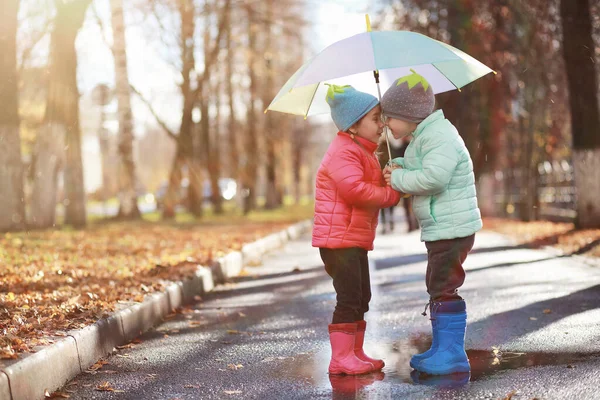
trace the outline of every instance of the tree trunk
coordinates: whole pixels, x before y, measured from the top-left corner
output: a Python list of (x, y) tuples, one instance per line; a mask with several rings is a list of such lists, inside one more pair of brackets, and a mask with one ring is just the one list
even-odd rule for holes
[[(181, 48), (182, 75), (183, 81), (180, 88), (183, 99), (183, 107), (179, 132), (177, 139), (177, 147), (170, 174), (168, 186), (163, 205), (163, 219), (171, 219), (175, 217), (175, 208), (180, 197), (184, 166), (188, 165), (188, 178), (190, 174), (191, 155), (193, 154), (193, 146), (192, 129), (193, 125), (192, 116), (194, 104), (194, 92), (191, 88), (191, 74), (195, 65), (194, 53), (195, 49), (194, 33), (195, 27), (194, 16), (195, 10), (192, 0), (187, 0), (178, 2), (181, 27), (181, 38), (180, 42)], [(188, 195), (187, 202), (188, 208), (196, 201)], [(192, 187), (191, 177), (189, 178), (190, 187)]]
[(47, 228), (55, 226), (55, 217), (58, 183), (58, 176), (64, 165), (64, 148), (66, 133), (66, 126), (62, 123), (55, 122), (53, 123), (46, 123), (38, 132), (34, 148), (35, 157), (33, 183), (31, 202), (31, 221), (30, 225), (35, 228)]
[(245, 142), (243, 160), (243, 170), (242, 183), (244, 200), (243, 203), (243, 213), (246, 215), (256, 208), (256, 187), (258, 175), (258, 148), (256, 123), (255, 102), (257, 98), (257, 79), (255, 71), (255, 64), (257, 48), (256, 43), (256, 36), (254, 18), (254, 12), (251, 5), (247, 5), (246, 9), (248, 17), (248, 72), (250, 84), (249, 85), (249, 99), (246, 122), (247, 126), (247, 131), (245, 137)]
[[(213, 211), (218, 214), (222, 213), (222, 204), (218, 182), (220, 173), (218, 147), (219, 145), (216, 132), (212, 130), (210, 119), (209, 110), (211, 100), (215, 98), (213, 95), (213, 86), (211, 80), (213, 73), (212, 68), (204, 70), (204, 78), (205, 84), (200, 92), (200, 97), (199, 99), (201, 111), (200, 134), (200, 145), (203, 151), (203, 164), (208, 172), (208, 183), (210, 186), (210, 200), (213, 207)], [(210, 9), (207, 9), (204, 34), (204, 59), (209, 59), (211, 50), (210, 44), (211, 42), (210, 27)], [(205, 180), (201, 180), (201, 187), (204, 189)], [(201, 205), (204, 200), (204, 191), (203, 189)], [(216, 79), (220, 79), (217, 72)]]
[(162, 214), (162, 219), (174, 219), (176, 214), (176, 207), (178, 199), (179, 199), (182, 176), (181, 170), (185, 164), (185, 157), (181, 154), (179, 146), (173, 159), (173, 164), (169, 176), (168, 186), (164, 197), (162, 207), (163, 207)]
[(239, 156), (237, 134), (236, 117), (234, 101), (233, 76), (234, 70), (233, 66), (235, 54), (233, 50), (232, 31), (231, 16), (234, 10), (230, 10), (227, 15), (228, 21), (226, 25), (227, 29), (226, 34), (226, 46), (227, 50), (226, 69), (226, 85), (229, 113), (227, 139), (228, 140), (229, 160), (228, 170), (231, 178), (235, 179), (237, 183), (239, 177), (239, 170), (238, 166), (239, 160)]
[(0, 109), (0, 194), (0, 232), (12, 230), (22, 230), (25, 225), (25, 214), (23, 184), (23, 169), (21, 157), (20, 128), (18, 102), (16, 50), (17, 17), (19, 6), (19, 0), (6, 0), (1, 18), (0, 29), (0, 54), (4, 54), (0, 61), (0, 97), (3, 101), (3, 105)]
[(293, 123), (292, 139), (292, 160), (293, 182), (295, 198), (295, 203), (299, 205), (302, 195), (302, 177), (301, 173), (304, 155), (306, 149), (308, 130), (307, 126), (303, 124), (299, 127), (295, 120)]
[(598, 86), (594, 62), (594, 42), (592, 36), (592, 27), (589, 0), (561, 0), (560, 10), (563, 30), (563, 48), (569, 91), (569, 98), (574, 153), (573, 160), (578, 199), (577, 204), (577, 219), (576, 223), (578, 228), (600, 228), (600, 209), (598, 198), (600, 191), (600, 173), (598, 167), (600, 163), (600, 118), (598, 104), (597, 90)]
[(221, 176), (221, 142), (220, 137), (221, 115), (220, 109), (221, 101), (221, 89), (223, 78), (223, 73), (217, 75), (218, 76), (214, 91), (214, 98), (216, 110), (216, 116), (212, 131), (211, 140), (213, 144), (210, 149), (209, 153), (208, 164), (209, 176), (211, 184), (211, 201), (213, 208), (213, 212), (216, 214), (223, 214), (223, 198), (221, 195), (219, 184), (219, 180)]
[(133, 143), (134, 139), (133, 128), (133, 120), (130, 97), (131, 93), (128, 76), (123, 0), (110, 0), (111, 20), (113, 31), (113, 45), (112, 49), (115, 67), (115, 92), (118, 103), (117, 111), (119, 124), (118, 147), (119, 160), (118, 175), (118, 190), (119, 208), (118, 219), (135, 219), (140, 218), (140, 212), (137, 203), (136, 182), (135, 163), (133, 153)]
[(44, 126), (37, 135), (36, 144), (36, 156), (31, 211), (33, 226), (41, 228), (54, 226), (58, 173), (65, 159), (65, 145), (69, 146), (66, 153), (66, 169), (64, 183), (66, 206), (65, 223), (78, 227), (84, 226), (86, 222), (85, 203), (78, 106), (79, 96), (76, 79), (77, 63), (75, 40), (84, 18), (85, 12), (91, 0), (80, 0), (64, 4), (60, 2), (56, 3), (57, 11), (51, 39), (49, 84)]
[[(277, 182), (278, 173), (277, 168), (276, 143), (276, 134), (274, 131), (274, 116), (272, 112), (265, 115), (265, 123), (264, 132), (266, 140), (266, 151), (267, 155), (266, 162), (266, 194), (265, 209), (274, 209), (281, 206), (281, 196)], [(272, 38), (273, 0), (267, 0), (265, 5), (266, 7), (266, 26), (264, 27), (265, 35), (264, 49), (265, 71), (266, 78), (264, 83), (263, 92), (263, 106), (265, 109), (274, 96), (273, 89), (274, 84), (273, 78), (275, 58), (273, 53)]]

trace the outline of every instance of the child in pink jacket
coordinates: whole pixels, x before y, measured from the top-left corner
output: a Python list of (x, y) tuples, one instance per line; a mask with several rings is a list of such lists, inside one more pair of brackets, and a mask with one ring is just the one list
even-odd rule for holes
[(381, 118), (381, 111), (378, 100), (369, 94), (358, 91), (350, 86), (330, 85), (326, 99), (331, 109), (331, 115), (339, 131), (329, 147), (322, 161), (316, 177), (315, 212), (312, 245), (318, 247), (327, 272), (332, 277), (337, 296), (337, 302), (329, 328), (332, 356), (329, 368), (329, 374), (360, 374), (382, 369), (385, 362), (367, 357), (362, 349), (366, 325), (364, 314), (368, 311), (371, 294), (367, 252), (372, 250), (380, 209), (395, 205), (399, 202), (400, 194), (385, 184), (378, 160), (374, 154), (384, 127)]

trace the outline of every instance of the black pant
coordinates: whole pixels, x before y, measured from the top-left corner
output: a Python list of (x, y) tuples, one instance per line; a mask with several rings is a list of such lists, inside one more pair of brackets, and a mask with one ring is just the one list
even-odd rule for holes
[(355, 247), (355, 248), (336, 249), (320, 248), (319, 251), (327, 272), (333, 279), (333, 283), (337, 296), (337, 303), (333, 315), (332, 324), (346, 323), (350, 323), (364, 319), (364, 315), (369, 309), (369, 302), (371, 298), (370, 280), (367, 250)]
[(428, 254), (428, 262), (426, 276), (426, 284), (428, 292), (432, 301), (462, 300), (462, 297), (458, 295), (458, 288), (464, 283), (465, 277), (465, 272), (462, 265), (473, 246), (475, 234), (467, 237), (447, 240), (425, 242)]

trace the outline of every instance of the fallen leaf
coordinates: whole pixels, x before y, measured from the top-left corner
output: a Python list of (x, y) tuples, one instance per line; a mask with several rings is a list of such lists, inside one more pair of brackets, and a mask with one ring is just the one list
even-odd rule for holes
[(64, 398), (70, 398), (70, 395), (66, 393), (62, 392), (54, 392), (50, 394), (47, 389), (46, 389), (44, 393), (45, 398), (51, 399)]
[(227, 330), (227, 333), (230, 334), (241, 334), (243, 333), (237, 330)]
[(110, 391), (112, 392), (116, 390), (110, 385), (110, 384), (107, 380), (99, 385), (96, 386), (95, 390), (100, 391)]
[(183, 388), (191, 388), (198, 389), (202, 386), (198, 385), (187, 384), (183, 386), (185, 387)]
[(100, 360), (88, 368), (89, 371), (96, 371), (100, 369), (105, 365), (110, 364), (105, 360)]
[(247, 315), (242, 312), (238, 312), (238, 315), (241, 317), (247, 317), (245, 316)]
[(517, 390), (515, 390), (511, 392), (502, 400), (511, 400), (513, 396), (517, 393)]
[(543, 312), (545, 314), (551, 314), (552, 312), (552, 310), (550, 309), (544, 309)]
[(237, 370), (243, 368), (243, 365), (241, 364), (228, 364), (228, 368), (233, 370)]

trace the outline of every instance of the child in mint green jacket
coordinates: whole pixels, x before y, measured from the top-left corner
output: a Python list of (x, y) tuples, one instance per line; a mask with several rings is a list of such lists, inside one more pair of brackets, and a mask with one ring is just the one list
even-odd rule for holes
[(427, 352), (413, 356), (410, 363), (416, 370), (430, 374), (438, 375), (470, 371), (470, 366), (464, 347), (464, 340), (466, 329), (466, 306), (457, 289), (464, 283), (465, 273), (462, 265), (473, 246), (475, 233), (483, 227), (477, 202), (472, 160), (466, 147), (456, 128), (445, 118), (442, 110), (434, 111), (435, 98), (431, 87), (425, 78), (411, 70), (412, 74), (398, 79), (382, 97), (381, 104), (387, 125), (396, 139), (409, 135), (413, 136), (403, 158), (395, 158), (385, 172), (385, 179), (392, 188), (403, 193), (413, 195), (413, 211), (421, 227), (421, 240), (425, 242), (428, 253), (426, 284), (430, 299), (429, 304), (433, 334), (432, 347)]

